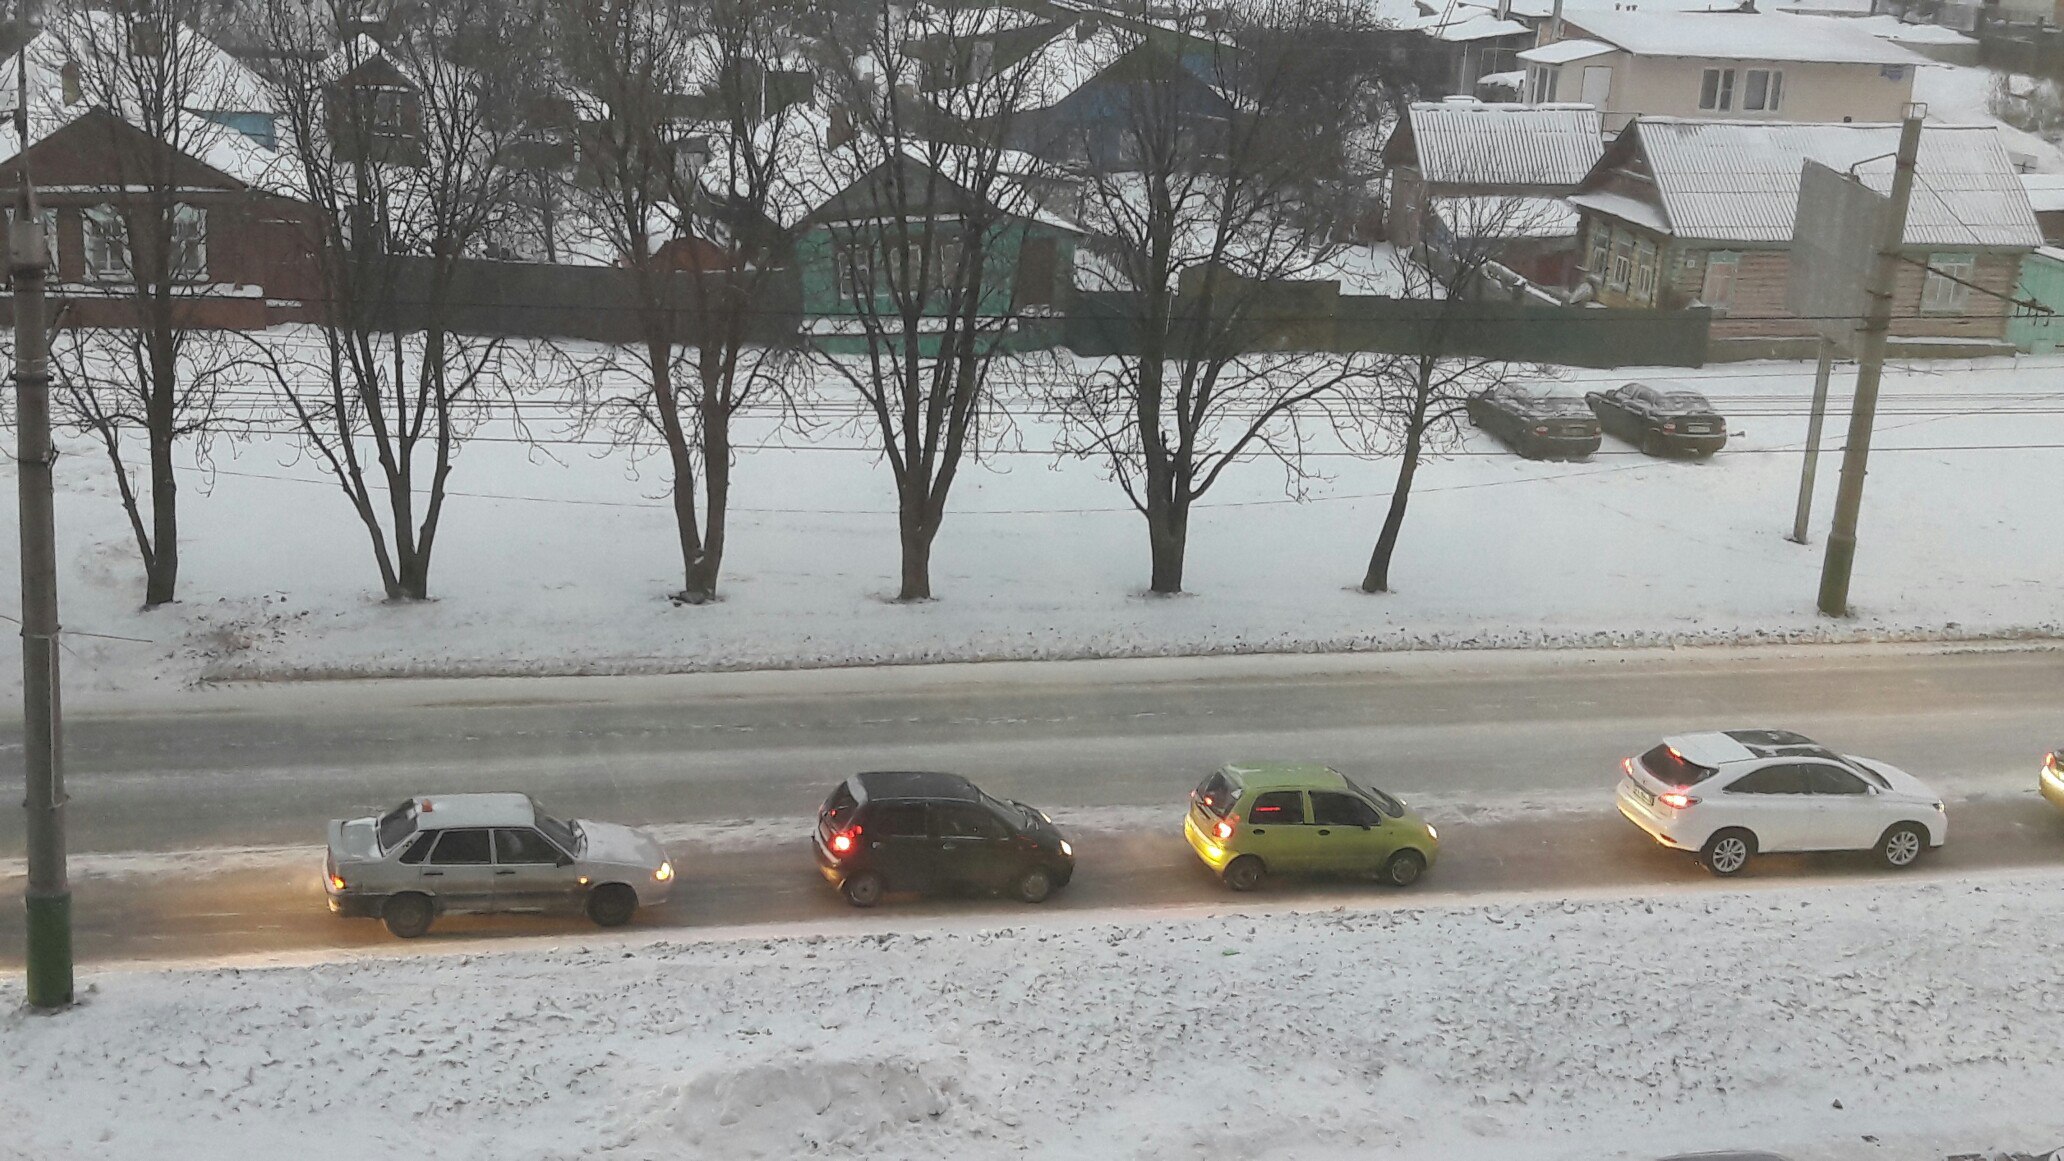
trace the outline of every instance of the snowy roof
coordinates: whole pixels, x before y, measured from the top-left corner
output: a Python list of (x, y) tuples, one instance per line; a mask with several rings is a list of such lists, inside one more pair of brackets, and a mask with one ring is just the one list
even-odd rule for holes
[(1516, 54), (1519, 59), (1540, 64), (1561, 64), (1621, 51), (1614, 46), (1590, 39), (1577, 38), (1564, 40), (1522, 51)]
[(2064, 211), (2064, 175), (2046, 174), (2021, 174), (2020, 179), (2029, 197), (2034, 212), (2055, 212)]
[(1799, 23), (1807, 18), (1775, 13), (1720, 12), (1656, 13), (1637, 11), (1583, 12), (1565, 15), (1565, 27), (1640, 55), (1733, 60), (1894, 65), (1927, 63), (1926, 59), (1842, 21), (1817, 19), (1811, 25)]
[(1565, 200), (1574, 207), (1586, 208), (1663, 233), (1671, 232), (1670, 225), (1659, 208), (1648, 202), (1627, 195), (1609, 191), (1581, 191), (1571, 195)]
[(1413, 104), (1407, 118), (1422, 176), (1429, 183), (1574, 186), (1586, 176), (1603, 152), (1600, 114), (1592, 106), (1559, 104), (1533, 106), (1496, 103), (1437, 102)]
[[(1646, 159), (1667, 229), (1681, 238), (1784, 245), (1791, 240), (1802, 165), (1808, 158), (1858, 175), (1875, 190), (1889, 191), (1899, 125), (1761, 123), (1646, 117), (1637, 119), (1614, 145), (1615, 158), (1637, 148)], [(1924, 127), (1905, 239), (1908, 246), (2031, 248), (2042, 242), (2027, 193), (1994, 126), (1931, 125)], [(1571, 202), (1612, 213), (1599, 199), (1615, 196), (1587, 190), (1572, 197)]]
[(1889, 14), (1842, 18), (1846, 27), (1859, 28), (1883, 39), (1899, 43), (1950, 45), (1960, 44), (1977, 45), (1976, 39), (1952, 28), (1932, 23), (1922, 24), (1905, 22)]
[(1012, 69), (1023, 68), (1023, 96), (1019, 103), (1020, 109), (1033, 110), (1051, 107), (1076, 92), (1142, 42), (1140, 37), (1104, 24), (1099, 24), (1087, 29), (1082, 37), (1071, 29), (1046, 42)]
[(1478, 9), (1459, 8), (1454, 11), (1438, 13), (1410, 21), (1407, 27), (1444, 41), (1459, 42), (1529, 34), (1532, 30), (1525, 24), (1508, 19), (1500, 20), (1494, 15)]
[(1455, 234), (1462, 237), (1542, 238), (1574, 237), (1578, 230), (1579, 214), (1565, 199), (1554, 197), (1477, 195), (1473, 196), (1438, 196), (1430, 199), (1430, 209)]
[(417, 798), (419, 817), (418, 826), (422, 829), (459, 827), (533, 826), (536, 816), (535, 807), (527, 795), (516, 793), (467, 793)]

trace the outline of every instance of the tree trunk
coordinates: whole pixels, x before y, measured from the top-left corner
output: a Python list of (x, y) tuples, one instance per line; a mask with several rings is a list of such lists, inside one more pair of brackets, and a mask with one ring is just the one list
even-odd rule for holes
[(901, 548), (901, 586), (897, 599), (904, 602), (930, 600), (932, 596), (929, 566), (933, 540), (938, 525), (925, 519), (906, 505), (899, 521)]
[(718, 406), (704, 406), (702, 417), (706, 499), (702, 542), (700, 558), (688, 574), (689, 590), (704, 600), (716, 600), (727, 525), (730, 450), (727, 419)]
[(1396, 481), (1384, 523), (1379, 534), (1361, 589), (1366, 593), (1390, 592), (1389, 569), (1410, 498), (1410, 492), (1420, 457), (1423, 425), (1415, 421), (1409, 428)]
[(1170, 501), (1150, 502), (1148, 516), (1151, 557), (1151, 592), (1160, 595), (1177, 595), (1183, 591), (1183, 576), (1186, 550), (1187, 514), (1186, 506)]
[(400, 558), (397, 580), (400, 598), (419, 602), (428, 599), (428, 579), (430, 562), (428, 553), (417, 549), (412, 549)]
[(153, 523), (151, 551), (146, 563), (146, 593), (145, 608), (154, 608), (175, 600), (179, 561), (179, 539), (177, 515), (177, 484), (174, 469), (172, 440), (153, 431), (150, 440), (151, 496)]

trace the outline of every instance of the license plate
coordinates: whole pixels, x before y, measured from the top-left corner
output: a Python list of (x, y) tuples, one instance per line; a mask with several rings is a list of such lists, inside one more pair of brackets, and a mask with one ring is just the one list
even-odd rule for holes
[(1657, 797), (1651, 792), (1638, 784), (1630, 781), (1628, 785), (1634, 797), (1641, 801), (1644, 805), (1653, 806)]
[(1683, 430), (1687, 434), (1708, 434), (1710, 430), (1709, 426), (1705, 425), (1686, 425)]

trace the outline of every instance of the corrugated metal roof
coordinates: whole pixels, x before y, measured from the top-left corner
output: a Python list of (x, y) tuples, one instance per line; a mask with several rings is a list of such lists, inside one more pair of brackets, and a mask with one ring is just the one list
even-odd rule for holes
[[(1647, 160), (1670, 227), (1679, 238), (1750, 243), (1788, 243), (1791, 239), (1802, 165), (1808, 159), (1859, 175), (1874, 190), (1889, 192), (1900, 129), (1895, 125), (1758, 123), (1644, 117), (1630, 128)], [(2027, 193), (1994, 127), (1931, 125), (1923, 129), (1905, 239), (1907, 246), (2032, 248), (2042, 241)]]
[(1496, 185), (1573, 186), (1584, 178), (1603, 153), (1601, 116), (1594, 107), (1578, 105), (1534, 105), (1446, 102), (1413, 104), (1409, 114), (1421, 173), (1427, 182)]

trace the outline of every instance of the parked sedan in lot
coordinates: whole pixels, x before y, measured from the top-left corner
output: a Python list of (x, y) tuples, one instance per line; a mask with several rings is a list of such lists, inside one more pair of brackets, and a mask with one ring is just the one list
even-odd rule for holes
[(553, 818), (523, 793), (479, 793), (410, 798), (381, 816), (329, 822), (324, 888), (333, 914), (381, 918), (391, 933), (404, 939), (423, 935), (439, 914), (522, 912), (583, 913), (601, 927), (627, 924), (639, 907), (664, 903), (671, 894), (675, 872), (659, 843), (638, 830), (616, 824)]
[(1074, 849), (1045, 814), (1025, 804), (993, 798), (960, 774), (887, 771), (856, 774), (837, 785), (820, 808), (814, 843), (821, 874), (855, 907), (874, 907), (887, 892), (964, 889), (1004, 892), (1027, 903), (1040, 903), (1070, 880), (1074, 867)]
[(1545, 384), (1499, 384), (1470, 397), (1464, 404), (1469, 423), (1490, 433), (1525, 458), (1581, 459), (1595, 452), (1601, 444), (1600, 424), (1588, 406), (1580, 399)]
[(1724, 447), (1727, 437), (1726, 422), (1703, 395), (1684, 385), (1666, 380), (1653, 383), (1634, 382), (1602, 392), (1589, 392), (1585, 398), (1604, 431), (1638, 445), (1646, 454), (1658, 456), (1679, 453), (1707, 457)]
[(2064, 810), (2064, 746), (2046, 753), (2038, 780), (2040, 793), (2053, 805)]
[(1438, 852), (1438, 831), (1399, 800), (1383, 792), (1357, 785), (1327, 766), (1253, 763), (1229, 765), (1211, 774), (1192, 793), (1184, 827), (1185, 836), (1196, 855), (1234, 891), (1254, 890), (1267, 876), (1281, 874), (1332, 874), (1374, 878), (1396, 886), (1411, 886), (1432, 864)]
[(1616, 798), (1622, 814), (1663, 846), (1696, 852), (1702, 865), (1720, 877), (1739, 874), (1757, 853), (1872, 850), (1890, 868), (1905, 868), (1945, 840), (1946, 819), (1942, 800), (1918, 779), (1886, 763), (1836, 753), (1799, 734), (1784, 730), (1741, 729), (1670, 737), (1638, 757), (1625, 759)]

